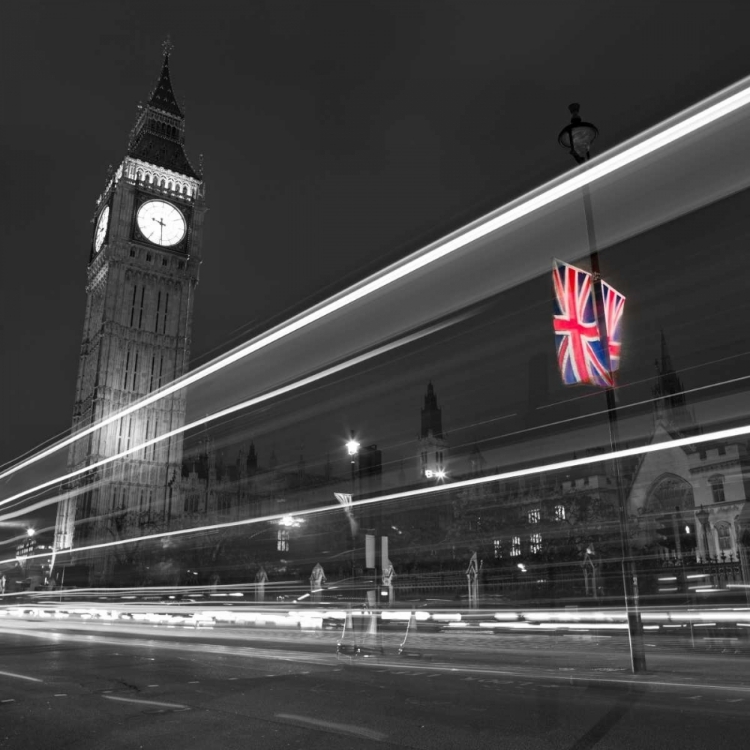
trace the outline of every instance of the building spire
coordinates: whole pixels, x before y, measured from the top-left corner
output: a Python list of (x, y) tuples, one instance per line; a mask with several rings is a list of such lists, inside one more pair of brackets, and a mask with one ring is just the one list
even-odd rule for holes
[(178, 104), (172, 87), (169, 69), (169, 56), (173, 48), (169, 35), (163, 44), (164, 56), (162, 70), (158, 81), (149, 98), (149, 105), (175, 116), (182, 118), (183, 114)]
[(185, 119), (184, 114), (177, 101), (171, 82), (169, 61), (173, 46), (168, 36), (163, 45), (164, 56), (161, 72), (145, 106), (140, 106), (137, 121), (131, 133), (128, 149), (128, 155), (147, 163), (166, 168), (172, 171), (197, 179), (202, 178), (192, 165), (184, 150), (185, 134)]
[(431, 434), (436, 437), (443, 438), (442, 423), (442, 417), (441, 410), (438, 406), (437, 399), (432, 382), (430, 379), (424, 401), (424, 406), (421, 412), (421, 437), (426, 438)]
[(660, 360), (655, 361), (657, 376), (652, 392), (655, 399), (654, 403), (655, 417), (657, 421), (661, 421), (670, 431), (685, 435), (695, 434), (698, 430), (693, 415), (687, 405), (684, 386), (673, 366), (667, 344), (666, 337), (662, 329), (660, 342), (661, 354)]

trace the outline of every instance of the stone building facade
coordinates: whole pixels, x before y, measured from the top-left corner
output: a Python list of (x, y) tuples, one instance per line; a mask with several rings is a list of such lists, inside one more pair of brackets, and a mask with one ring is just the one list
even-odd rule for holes
[[(194, 293), (201, 261), (202, 227), (206, 209), (204, 181), (185, 153), (185, 118), (172, 90), (167, 47), (160, 75), (146, 105), (141, 106), (122, 162), (110, 175), (96, 206), (87, 273), (86, 310), (74, 406), (73, 434), (104, 420), (185, 373), (189, 362)], [(86, 473), (63, 488), (63, 498), (58, 507), (55, 544), (56, 550), (90, 546), (138, 533), (138, 527), (156, 515), (169, 519), (176, 510), (176, 485), (182, 472), (182, 438), (178, 435), (141, 449)], [(178, 393), (160, 399), (89, 434), (70, 446), (68, 468), (72, 472), (122, 453), (184, 425), (185, 397)], [(112, 514), (127, 510), (127, 528), (112, 523)]]

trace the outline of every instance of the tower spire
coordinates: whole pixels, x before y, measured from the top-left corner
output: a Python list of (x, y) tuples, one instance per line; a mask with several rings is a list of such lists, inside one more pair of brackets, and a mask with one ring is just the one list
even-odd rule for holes
[(200, 180), (200, 175), (191, 164), (184, 150), (185, 134), (185, 119), (184, 114), (177, 101), (172, 85), (169, 66), (169, 61), (173, 46), (168, 36), (162, 46), (164, 54), (162, 68), (158, 79), (150, 94), (146, 105), (141, 107), (135, 126), (132, 131), (128, 150), (128, 155), (153, 165), (164, 167), (173, 171)]
[(673, 366), (667, 344), (665, 333), (662, 328), (660, 341), (661, 357), (655, 363), (657, 374), (656, 382), (653, 388), (655, 418), (663, 423), (672, 431), (687, 435), (694, 434), (697, 430), (694, 417), (688, 407), (683, 384)]
[(442, 417), (441, 410), (438, 406), (437, 399), (432, 382), (430, 379), (424, 401), (424, 406), (421, 412), (421, 437), (426, 438), (431, 434), (439, 438), (443, 438), (442, 425)]
[(149, 98), (149, 105), (173, 115), (182, 118), (183, 114), (178, 104), (172, 87), (169, 69), (169, 57), (173, 47), (169, 35), (163, 44), (164, 57), (161, 74), (159, 79)]

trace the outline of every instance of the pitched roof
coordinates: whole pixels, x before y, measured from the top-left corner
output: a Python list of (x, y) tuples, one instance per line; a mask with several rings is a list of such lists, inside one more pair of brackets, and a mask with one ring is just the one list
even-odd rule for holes
[(200, 179), (200, 175), (192, 166), (181, 144), (158, 135), (144, 130), (136, 139), (128, 151), (129, 155), (133, 157), (154, 165), (162, 166), (179, 173), (193, 178)]
[(182, 118), (183, 114), (176, 100), (171, 82), (168, 62), (170, 57), (166, 53), (164, 60), (160, 78), (151, 94), (149, 101), (149, 105), (173, 115), (174, 115)]

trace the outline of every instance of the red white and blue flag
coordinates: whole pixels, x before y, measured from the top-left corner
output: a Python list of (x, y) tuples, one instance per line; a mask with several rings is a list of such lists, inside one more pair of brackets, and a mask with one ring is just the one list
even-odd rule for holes
[(605, 308), (605, 320), (609, 342), (609, 353), (605, 352), (599, 334), (596, 315), (595, 299), (591, 274), (556, 259), (553, 266), (554, 306), (553, 322), (560, 373), (565, 384), (589, 384), (606, 387), (613, 385), (612, 372), (619, 368), (620, 352), (620, 325), (624, 307), (625, 298), (610, 286), (602, 284)]
[(609, 346), (610, 372), (615, 372), (619, 369), (621, 349), (621, 319), (623, 314), (626, 298), (607, 283), (602, 281), (602, 288), (605, 313), (605, 322)]

